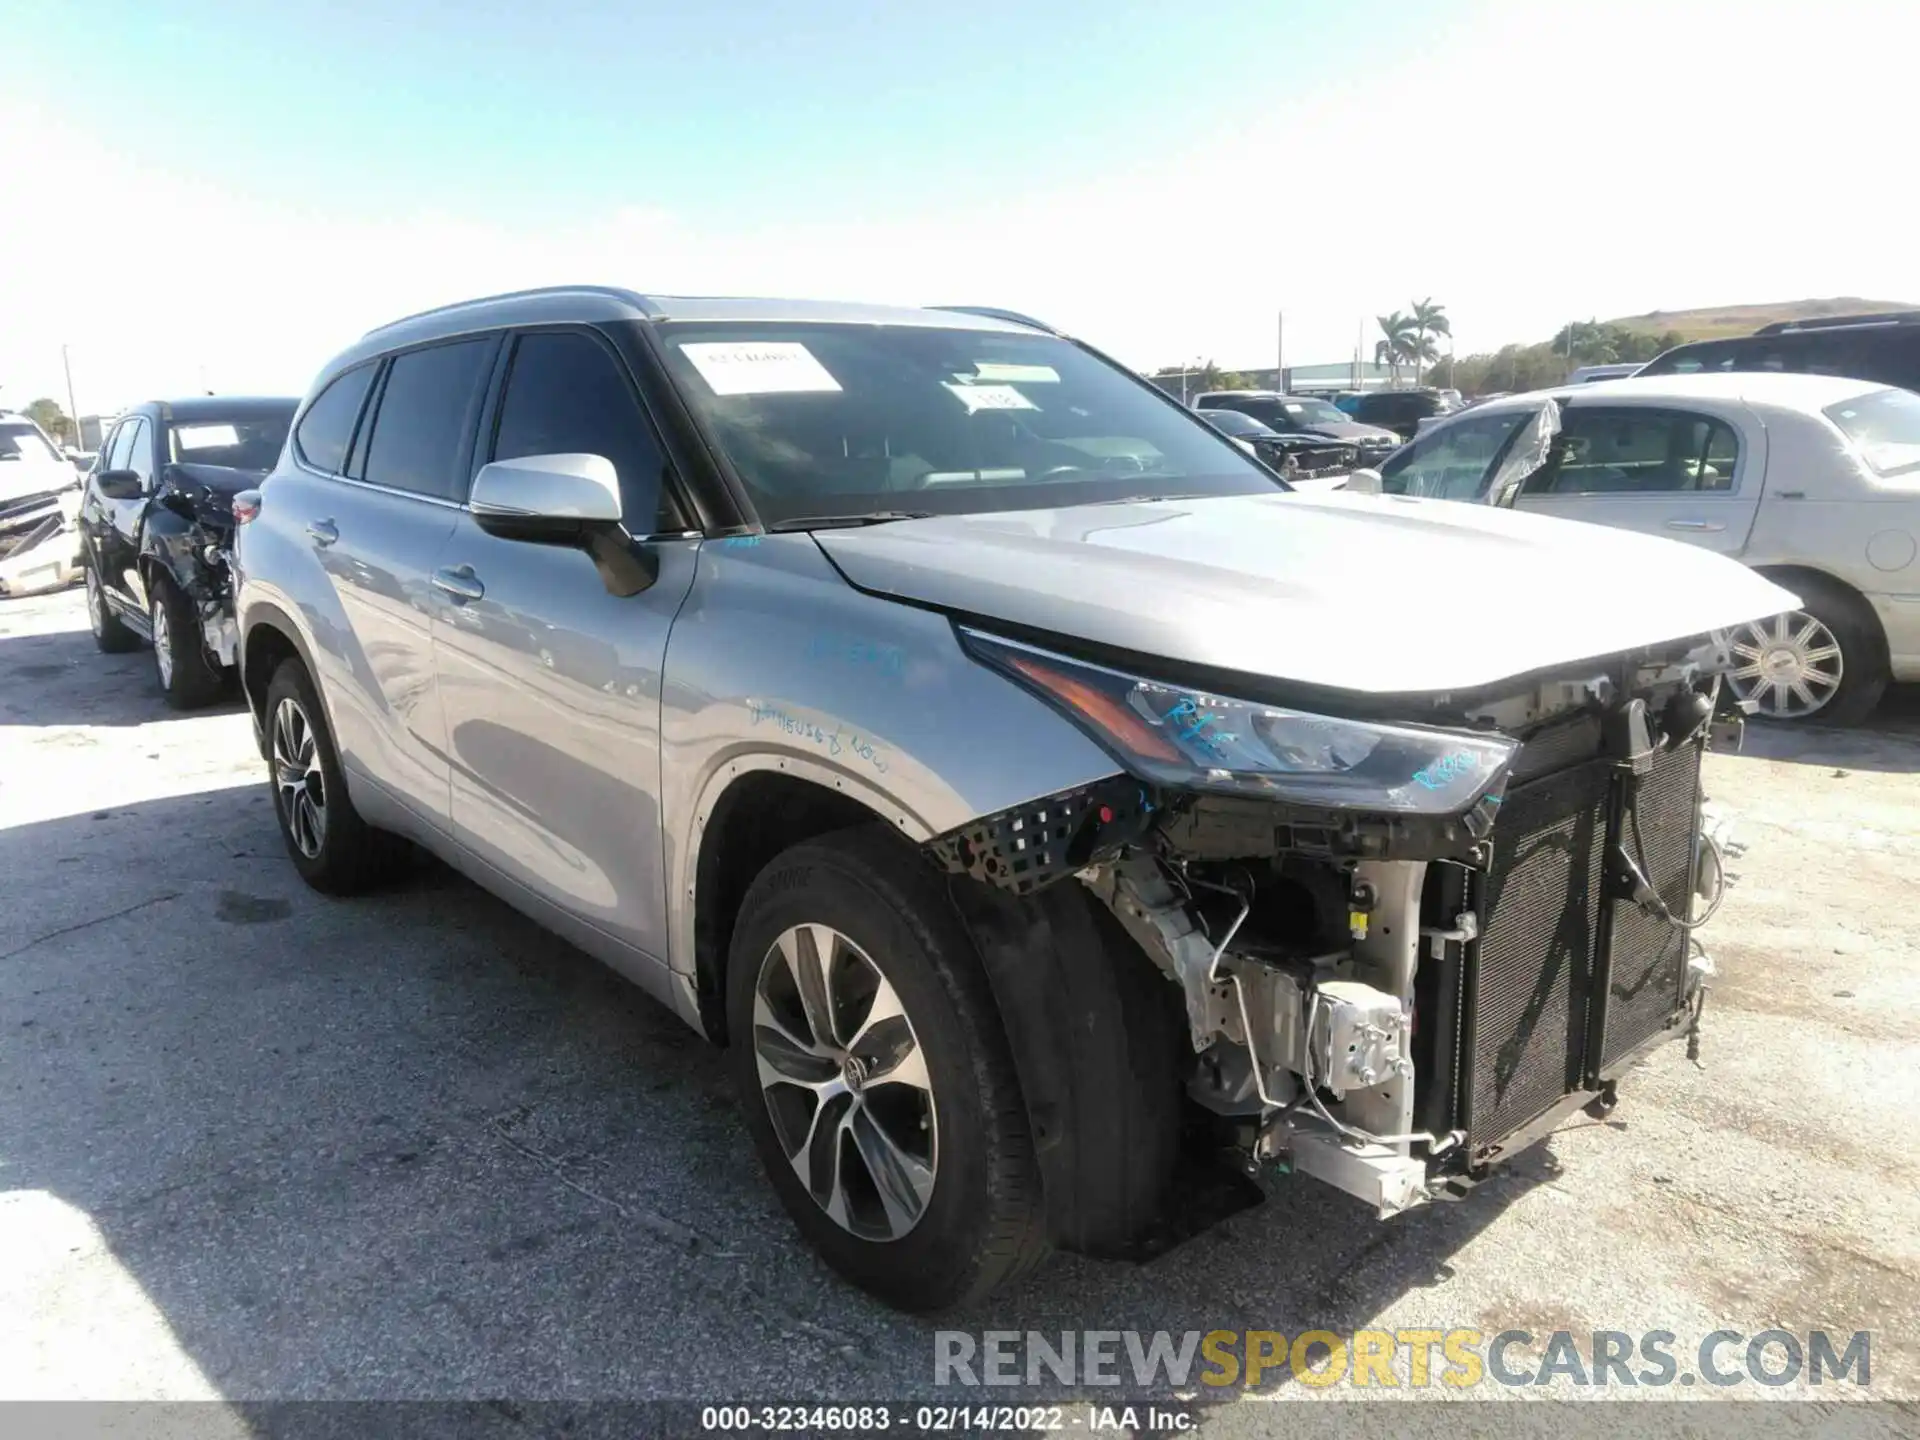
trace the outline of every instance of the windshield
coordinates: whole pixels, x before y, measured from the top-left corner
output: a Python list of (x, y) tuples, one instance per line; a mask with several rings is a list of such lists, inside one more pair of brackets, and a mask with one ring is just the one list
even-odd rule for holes
[(63, 457), (57, 453), (33, 424), (19, 421), (0, 421), (0, 462), (15, 461), (62, 461)]
[(1482, 494), (1489, 472), (1512, 436), (1535, 412), (1531, 408), (1495, 412), (1473, 411), (1417, 439), (1381, 465), (1382, 493), (1471, 501)]
[(1824, 412), (1850, 438), (1874, 472), (1885, 477), (1920, 473), (1920, 394), (1902, 389), (1886, 389), (1829, 407)]
[(669, 369), (746, 486), (764, 523), (896, 513), (974, 513), (1144, 498), (1242, 495), (1285, 488), (1226, 439), (1143, 382), (1056, 337), (927, 327), (838, 324), (682, 322), (660, 326)]
[(262, 415), (258, 411), (230, 418), (204, 417), (174, 422), (169, 431), (170, 458), (177, 463), (202, 464), (250, 470), (271, 470), (279, 459), (296, 405), (289, 401), (285, 413)]
[(1224, 433), (1240, 437), (1252, 437), (1273, 436), (1277, 433), (1272, 428), (1253, 417), (1237, 411), (1212, 409), (1197, 412), (1210, 424)]
[(1352, 424), (1350, 417), (1328, 402), (1315, 399), (1302, 399), (1290, 397), (1282, 402), (1285, 412), (1295, 423), (1305, 425)]

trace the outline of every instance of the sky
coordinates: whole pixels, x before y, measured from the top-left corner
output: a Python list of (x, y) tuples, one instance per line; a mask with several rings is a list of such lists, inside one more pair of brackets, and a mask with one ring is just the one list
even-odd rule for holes
[(1003, 305), (1035, 314), (1143, 369), (1209, 357), (1230, 368), (1273, 364), (1282, 312), (1288, 364), (1345, 361), (1375, 316), (1431, 296), (1448, 308), (1460, 353), (1545, 338), (1568, 319), (1836, 294), (1920, 302), (1920, 189), (1908, 181), (1913, 101), (1893, 72), (1920, 40), (1915, 0), (1721, 3), (1717, 0), (1032, 0), (1005, 6), (930, 5), (913, 0), (493, 2), (13, 0), (0, 131), (12, 182), (0, 207), (0, 406), (66, 395), (64, 346), (83, 414), (177, 393), (300, 393), (327, 357), (376, 324), (444, 302), (538, 284), (603, 282), (659, 292)]

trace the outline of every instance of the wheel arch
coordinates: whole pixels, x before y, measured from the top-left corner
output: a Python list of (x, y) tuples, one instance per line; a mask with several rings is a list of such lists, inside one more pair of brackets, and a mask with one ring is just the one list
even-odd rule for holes
[(795, 756), (742, 756), (720, 769), (696, 814), (684, 909), (690, 920), (694, 999), (702, 1029), (718, 1045), (728, 1043), (725, 1009), (727, 959), (739, 906), (752, 880), (784, 849), (827, 834), (880, 821), (915, 841), (927, 838), (919, 818), (884, 804), (867, 786)]
[(1802, 592), (1806, 584), (1838, 594), (1854, 607), (1859, 617), (1866, 625), (1878, 648), (1878, 657), (1883, 665), (1888, 662), (1889, 646), (1884, 626), (1876, 609), (1859, 588), (1829, 571), (1805, 564), (1768, 564), (1753, 567), (1757, 573), (1795, 592), (1803, 601), (1807, 598)]
[(256, 736), (264, 748), (266, 723), (265, 708), (267, 689), (274, 671), (285, 658), (296, 658), (305, 669), (319, 695), (329, 729), (333, 729), (333, 717), (310, 650), (293, 620), (280, 607), (265, 602), (251, 606), (239, 653), (241, 687), (254, 720)]

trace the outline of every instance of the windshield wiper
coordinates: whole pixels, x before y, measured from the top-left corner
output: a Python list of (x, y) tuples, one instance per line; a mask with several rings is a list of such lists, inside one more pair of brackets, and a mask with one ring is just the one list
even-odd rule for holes
[(931, 518), (934, 512), (922, 512), (889, 510), (852, 514), (793, 517), (775, 522), (765, 527), (769, 533), (773, 533), (830, 528), (847, 528), (914, 519)]

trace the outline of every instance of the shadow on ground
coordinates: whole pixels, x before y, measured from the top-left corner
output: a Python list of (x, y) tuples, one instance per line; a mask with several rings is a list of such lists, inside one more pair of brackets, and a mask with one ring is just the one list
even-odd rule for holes
[[(444, 869), (427, 864), (379, 896), (330, 903), (304, 890), (282, 853), (263, 786), (247, 786), (0, 830), (0, 870), (21, 893), (66, 896), (57, 913), (18, 903), (0, 911), (0, 1175), (8, 1192), (44, 1191), (92, 1219), (109, 1254), (160, 1311), (175, 1343), (219, 1393), (233, 1399), (404, 1397), (857, 1399), (931, 1394), (934, 1321), (891, 1314), (841, 1284), (802, 1246), (757, 1170), (717, 1052), (636, 989)], [(1412, 1288), (1445, 1286), (1451, 1256), (1554, 1165), (1543, 1148), (1468, 1199), (1379, 1223), (1357, 1203), (1307, 1181), (1143, 1266), (1056, 1257), (1024, 1286), (937, 1324), (962, 1330), (1352, 1329)]]
[[(145, 647), (119, 654), (101, 653), (88, 630), (83, 629), (0, 635), (0, 671), (7, 679), (0, 691), (0, 724), (35, 726), (80, 725), (130, 726), (178, 717), (159, 689), (152, 650)], [(237, 685), (215, 705), (197, 713), (231, 713), (243, 708)]]

